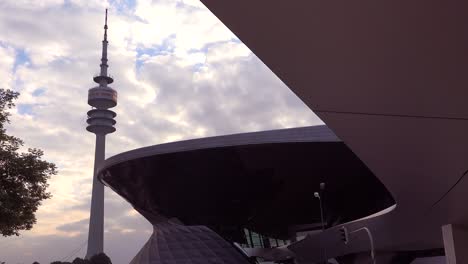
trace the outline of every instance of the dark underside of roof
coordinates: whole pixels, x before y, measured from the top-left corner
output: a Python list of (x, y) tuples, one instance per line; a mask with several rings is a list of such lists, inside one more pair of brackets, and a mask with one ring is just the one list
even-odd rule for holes
[(246, 228), (276, 238), (287, 239), (290, 226), (302, 225), (320, 222), (319, 200), (312, 194), (319, 189), (320, 182), (326, 182), (326, 188), (322, 196), (324, 204), (325, 216), (328, 225), (346, 222), (370, 215), (394, 204), (392, 196), (367, 167), (341, 142), (302, 142), (231, 146), (155, 155), (122, 162), (112, 166), (103, 171), (102, 180), (128, 201), (150, 221), (156, 222), (152, 215), (162, 215), (176, 218), (187, 225), (208, 225), (226, 238), (239, 242), (244, 242), (242, 229)]

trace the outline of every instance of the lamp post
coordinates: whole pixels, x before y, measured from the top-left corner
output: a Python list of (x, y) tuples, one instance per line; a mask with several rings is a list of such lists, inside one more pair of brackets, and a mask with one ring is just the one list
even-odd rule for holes
[[(318, 192), (314, 192), (314, 197), (315, 197), (319, 200), (320, 210), (321, 221), (322, 233), (325, 229), (324, 216), (323, 212), (323, 208), (321, 194), (323, 195), (323, 194), (325, 187), (325, 183), (321, 182), (323, 183), (320, 183), (320, 193)], [(328, 263), (328, 261), (326, 255), (326, 250), (324, 247), (323, 250), (324, 263)]]
[(318, 192), (314, 192), (314, 196), (318, 199), (319, 199), (320, 209), (321, 221), (322, 231), (326, 230), (325, 229), (324, 216), (323, 211), (323, 207), (322, 200), (321, 196), (323, 196), (323, 193), (325, 189), (325, 183), (323, 182), (321, 183), (320, 184), (320, 193)]
[(319, 200), (320, 208), (321, 223), (322, 231), (324, 231), (325, 230), (323, 214), (323, 210), (321, 197), (319, 193), (318, 192), (314, 192), (314, 196)]

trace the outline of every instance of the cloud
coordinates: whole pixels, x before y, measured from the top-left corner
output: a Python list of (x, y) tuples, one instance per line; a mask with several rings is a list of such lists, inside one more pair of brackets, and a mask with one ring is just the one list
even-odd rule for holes
[(62, 225), (57, 226), (57, 228), (55, 229), (67, 232), (73, 232), (82, 231), (86, 231), (89, 223), (89, 218), (88, 218), (86, 219), (85, 219), (77, 221), (71, 223), (67, 223)]
[[(21, 92), (7, 132), (23, 139), (28, 147), (37, 147), (44, 150), (46, 159), (57, 164), (60, 173), (51, 178), (49, 190), (54, 197), (44, 202), (37, 213), (37, 223), (32, 230), (25, 232), (18, 238), (0, 238), (0, 255), (6, 263), (33, 262), (48, 263), (77, 248), (86, 240), (91, 188), (94, 151), (94, 136), (86, 131), (87, 90), (96, 85), (91, 78), (99, 69), (104, 7), (109, 7), (109, 70), (116, 80), (112, 85), (119, 93), (118, 106), (112, 110), (117, 112), (117, 131), (107, 137), (107, 156), (140, 147), (171, 141), (217, 135), (318, 124), (322, 123), (270, 70), (213, 15), (197, 0), (121, 1), (68, 1), (2, 1), (0, 7), (0, 86)], [(116, 264), (127, 263), (137, 253), (152, 231), (151, 225), (132, 209), (130, 205), (106, 187), (105, 214), (105, 249)], [(83, 257), (85, 248), (75, 254)]]
[(52, 7), (61, 6), (64, 2), (64, 0), (39, 0), (41, 1), (33, 0), (4, 0), (0, 6), (5, 7), (16, 8), (20, 9), (37, 10), (44, 9)]
[(0, 43), (0, 80), (2, 80), (0, 87), (6, 89), (11, 89), (13, 80), (14, 77), (12, 72), (15, 60), (15, 50), (11, 46), (5, 45), (1, 45)]
[[(53, 260), (71, 261), (77, 257), (82, 257), (85, 255), (87, 246), (87, 234), (72, 237), (68, 237), (53, 235), (43, 235), (15, 237), (4, 239), (0, 241), (1, 253), (1, 261), (5, 261), (8, 263), (31, 263), (34, 261), (41, 263), (49, 263)], [(111, 257), (113, 263), (129, 263), (137, 252), (129, 253), (128, 247), (136, 249), (141, 248), (151, 235), (146, 232), (133, 231), (124, 233), (116, 232), (107, 232), (104, 234), (105, 240), (104, 249)]]

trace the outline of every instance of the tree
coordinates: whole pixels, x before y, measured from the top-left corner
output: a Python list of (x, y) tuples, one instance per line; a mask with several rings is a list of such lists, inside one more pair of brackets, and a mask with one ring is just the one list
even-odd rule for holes
[(99, 253), (95, 255), (94, 255), (88, 260), (89, 259), (84, 259), (77, 257), (71, 262), (73, 263), (68, 262), (54, 261), (49, 264), (112, 264), (111, 259), (104, 253)]
[(112, 263), (109, 257), (104, 253), (98, 253), (90, 258), (90, 262), (93, 264), (112, 264)]
[(88, 260), (77, 257), (78, 258), (75, 258), (72, 262), (72, 264), (90, 264), (90, 261)]
[(48, 186), (47, 181), (51, 175), (56, 174), (56, 166), (52, 163), (42, 160), (43, 152), (39, 149), (30, 149), (26, 152), (20, 152), (19, 150), (23, 145), (23, 141), (13, 136), (6, 134), (5, 124), (10, 122), (8, 110), (15, 106), (13, 101), (19, 96), (19, 93), (0, 88), (0, 233), (4, 236), (19, 235), (19, 230), (29, 230), (36, 222), (35, 213), (42, 201), (52, 196), (45, 190)]

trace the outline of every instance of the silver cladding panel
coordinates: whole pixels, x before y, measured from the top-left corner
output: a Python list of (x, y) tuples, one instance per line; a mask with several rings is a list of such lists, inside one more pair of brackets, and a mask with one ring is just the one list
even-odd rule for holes
[(236, 264), (249, 264), (247, 258), (243, 255), (229, 243), (207, 227), (203, 226), (187, 226), (172, 224), (156, 225), (152, 235), (144, 246), (129, 264), (144, 264), (148, 263), (155, 264)]

